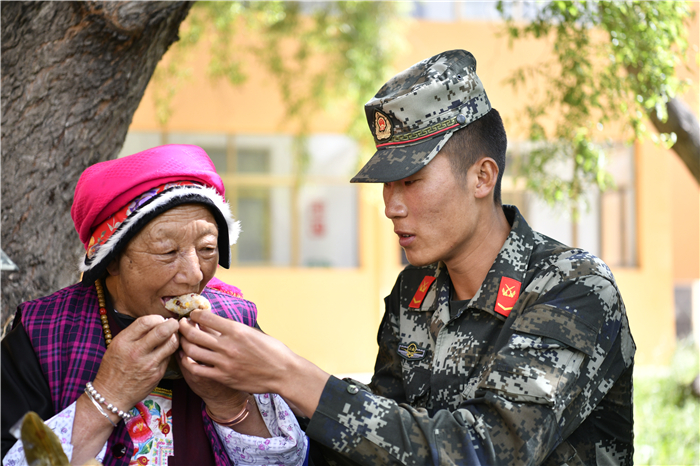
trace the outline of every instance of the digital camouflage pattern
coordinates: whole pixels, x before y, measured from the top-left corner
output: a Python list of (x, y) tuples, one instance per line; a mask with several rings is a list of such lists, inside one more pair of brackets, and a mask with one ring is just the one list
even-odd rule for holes
[[(470, 301), (450, 303), (451, 284), (446, 268), (442, 263), (420, 268), (409, 266), (400, 275), (392, 293), (386, 300), (386, 311), (378, 336), (379, 352), (370, 388), (331, 377), (307, 430), (308, 436), (361, 464), (461, 465), (470, 464), (527, 465), (567, 465), (633, 464), (632, 379), (634, 346), (624, 306), (611, 271), (601, 260), (583, 250), (570, 248), (530, 229), (515, 207), (503, 206), (512, 230), (477, 294)], [(426, 276), (436, 277), (416, 310), (409, 307)], [(506, 303), (512, 297), (512, 309), (505, 311), (497, 305)], [(521, 284), (519, 296), (514, 296), (513, 280)]]
[(476, 61), (472, 54), (463, 50), (454, 50), (444, 52), (417, 63), (389, 80), (365, 106), (365, 113), (378, 150), (370, 160), (350, 182), (390, 182), (412, 175), (430, 162), (449, 139), (453, 132), (464, 127), (488, 113), (491, 107), (483, 86), (476, 73)]

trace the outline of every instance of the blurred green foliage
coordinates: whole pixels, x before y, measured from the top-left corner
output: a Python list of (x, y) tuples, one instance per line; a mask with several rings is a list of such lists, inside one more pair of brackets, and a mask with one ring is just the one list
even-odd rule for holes
[(700, 358), (698, 354), (698, 348), (688, 341), (679, 342), (669, 374), (636, 375), (634, 381), (635, 452), (634, 463), (640, 465), (700, 465), (700, 400), (692, 395), (689, 385), (700, 372)]
[[(692, 17), (690, 3), (685, 1), (598, 1), (574, 0), (537, 3), (534, 18), (524, 22), (513, 18), (513, 3), (500, 1), (497, 7), (506, 22), (505, 33), (512, 41), (525, 38), (545, 40), (550, 44), (553, 58), (542, 61), (535, 60), (518, 70), (505, 81), (521, 93), (527, 93), (529, 102), (523, 111), (530, 139), (543, 142), (521, 164), (521, 174), (525, 176), (528, 188), (542, 195), (550, 204), (568, 202), (573, 206), (578, 205), (578, 197), (588, 185), (604, 190), (612, 184), (606, 169), (605, 144), (599, 132), (610, 123), (625, 122), (623, 139), (631, 140), (649, 137), (669, 147), (675, 142), (676, 134), (662, 134), (660, 139), (649, 131), (645, 124), (649, 112), (654, 112), (664, 121), (666, 117), (666, 103), (688, 85), (676, 78), (676, 69), (687, 61), (687, 23)], [(555, 122), (553, 131), (546, 131), (544, 120)], [(532, 82), (547, 83), (542, 87), (536, 88)]]
[(250, 78), (246, 65), (256, 61), (263, 66), (276, 83), (282, 96), (288, 119), (299, 124), (299, 134), (305, 134), (313, 112), (343, 100), (354, 113), (351, 128), (342, 128), (357, 137), (365, 136), (363, 106), (390, 74), (390, 62), (399, 45), (400, 11), (404, 6), (395, 2), (351, 1), (325, 2), (257, 1), (197, 1), (180, 29), (180, 40), (173, 45), (154, 73), (154, 96), (158, 121), (164, 126), (172, 114), (172, 98), (191, 74), (194, 46), (204, 40), (208, 41), (210, 56), (207, 73), (215, 81), (223, 79), (236, 86)]

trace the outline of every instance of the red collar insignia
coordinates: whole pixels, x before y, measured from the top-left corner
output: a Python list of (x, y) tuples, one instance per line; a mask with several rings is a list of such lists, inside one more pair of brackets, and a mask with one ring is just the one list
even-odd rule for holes
[(509, 315), (513, 307), (519, 296), (521, 286), (521, 282), (504, 276), (501, 279), (497, 298), (494, 311), (506, 317)]
[(433, 276), (425, 276), (422, 281), (419, 287), (410, 303), (408, 307), (415, 309), (419, 309), (431, 285), (436, 278)]

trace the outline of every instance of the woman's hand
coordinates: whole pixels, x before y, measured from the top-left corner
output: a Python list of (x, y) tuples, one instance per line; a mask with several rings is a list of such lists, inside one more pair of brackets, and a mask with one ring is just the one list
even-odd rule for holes
[[(203, 399), (212, 415), (218, 419), (232, 419), (242, 412), (247, 401), (250, 401), (249, 414), (244, 421), (234, 427), (238, 432), (248, 435), (267, 438), (271, 437), (270, 433), (260, 415), (255, 401), (251, 399), (250, 393), (238, 390), (225, 385), (215, 380), (195, 373), (201, 365), (188, 356), (182, 351), (178, 351), (177, 356), (180, 367), (186, 381), (192, 390)], [(198, 326), (188, 319), (181, 319), (180, 326), (189, 327), (220, 338), (220, 333), (214, 330)]]
[[(234, 389), (220, 383), (215, 380), (197, 375), (191, 371), (200, 364), (187, 356), (180, 350), (176, 356), (179, 365), (186, 381), (192, 390), (203, 399), (212, 414), (219, 419), (228, 419), (234, 416), (241, 411), (247, 399), (251, 394)], [(209, 329), (204, 328), (201, 330), (216, 336), (220, 335), (219, 333)], [(188, 319), (182, 319), (185, 325), (193, 326), (195, 325)]]
[(192, 368), (199, 364), (180, 351), (176, 356), (184, 377), (191, 389), (199, 396), (203, 399), (212, 414), (219, 419), (229, 419), (240, 413), (250, 395), (249, 393), (237, 390), (226, 386), (212, 379), (193, 374)]
[(104, 397), (107, 402), (126, 412), (149, 394), (161, 379), (165, 372), (170, 356), (179, 348), (178, 323), (175, 319), (166, 319), (158, 315), (147, 315), (137, 319), (113, 339), (104, 356), (93, 384), (98, 393)]

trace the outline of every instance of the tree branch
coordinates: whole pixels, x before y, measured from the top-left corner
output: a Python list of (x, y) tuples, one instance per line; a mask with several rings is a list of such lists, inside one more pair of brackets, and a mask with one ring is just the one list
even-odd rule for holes
[(692, 111), (689, 106), (677, 98), (672, 98), (667, 105), (668, 118), (664, 123), (657, 118), (655, 110), (649, 113), (649, 118), (659, 132), (666, 133), (674, 132), (677, 136), (677, 142), (671, 147), (677, 154), (684, 163), (699, 185), (700, 185), (700, 125), (697, 117)]

